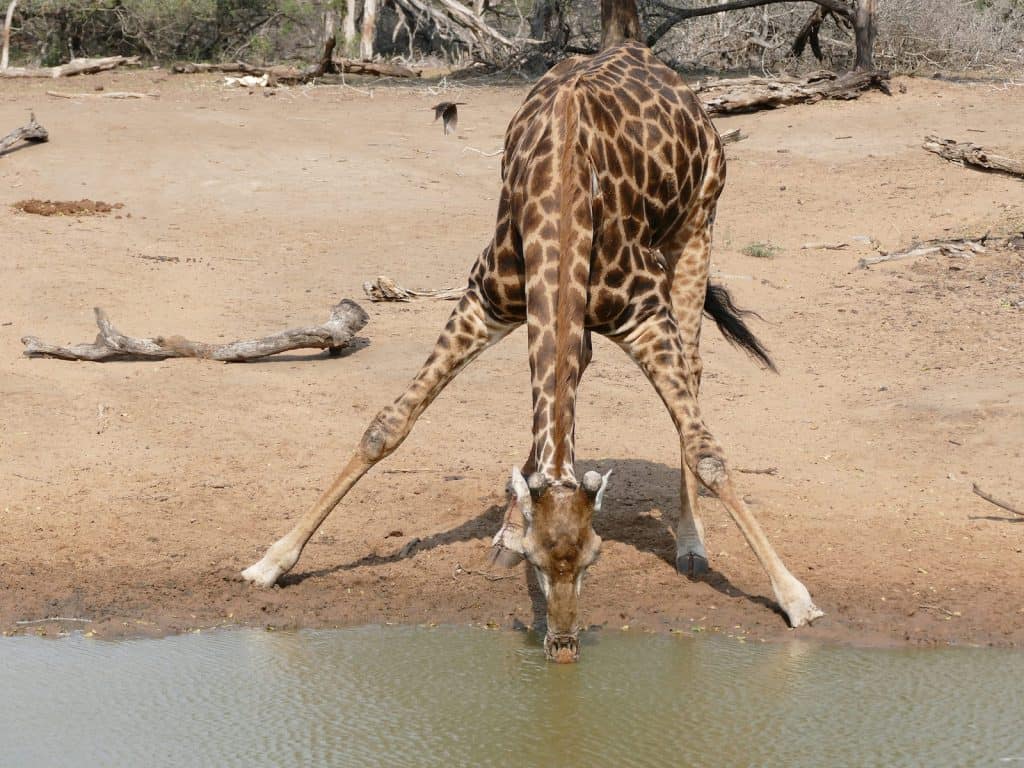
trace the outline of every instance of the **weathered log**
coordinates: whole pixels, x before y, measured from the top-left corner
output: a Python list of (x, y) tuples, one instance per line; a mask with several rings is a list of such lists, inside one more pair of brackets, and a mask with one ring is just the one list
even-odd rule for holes
[(969, 258), (976, 254), (984, 253), (990, 248), (1003, 249), (1024, 250), (1024, 232), (1004, 237), (994, 237), (989, 234), (978, 237), (969, 237), (950, 239), (938, 239), (916, 244), (909, 249), (887, 253), (883, 253), (878, 256), (861, 258), (858, 263), (859, 268), (865, 268), (880, 263), (932, 255), (945, 255)]
[(15, 144), (21, 141), (26, 141), (32, 143), (40, 143), (48, 141), (48, 131), (36, 121), (34, 113), (30, 113), (30, 119), (29, 123), (11, 132), (4, 137), (0, 139), (0, 155), (2, 155), (11, 147)]
[(356, 303), (346, 298), (334, 306), (329, 319), (319, 326), (288, 330), (271, 336), (253, 340), (214, 344), (190, 341), (180, 336), (145, 338), (134, 338), (123, 335), (113, 327), (105, 312), (99, 308), (94, 309), (99, 332), (94, 343), (69, 346), (48, 345), (31, 335), (21, 338), (26, 348), (22, 353), (29, 357), (46, 357), (70, 360), (102, 362), (110, 360), (161, 360), (171, 358), (197, 358), (228, 362), (240, 362), (257, 359), (295, 349), (328, 349), (332, 355), (339, 353), (368, 322), (368, 314)]
[(138, 63), (139, 57), (112, 56), (101, 58), (76, 58), (65, 64), (53, 67), (35, 68), (8, 68), (0, 71), (0, 77), (15, 78), (56, 78), (87, 74), (93, 74), (114, 69), (123, 65)]
[(389, 301), (397, 301), (401, 302), (427, 298), (447, 300), (459, 300), (465, 292), (464, 288), (452, 289), (416, 290), (404, 288), (387, 276), (378, 276), (375, 281), (364, 282), (363, 289), (369, 299), (374, 302)]
[(814, 103), (824, 100), (853, 100), (869, 89), (876, 88), (887, 94), (891, 94), (888, 86), (889, 72), (875, 71), (836, 75), (832, 73), (820, 73), (801, 81), (786, 79), (743, 78), (736, 80), (721, 80), (698, 85), (695, 89), (710, 114), (728, 114), (770, 109), (802, 103)]
[[(172, 74), (187, 74), (213, 72), (226, 73), (239, 73), (260, 76), (266, 74), (277, 82), (284, 83), (308, 82), (314, 79), (324, 83), (341, 82), (328, 74), (316, 74), (316, 68), (305, 70), (288, 66), (275, 66), (261, 67), (241, 62), (233, 62), (218, 64), (205, 64), (186, 62), (172, 64), (171, 70)], [(364, 61), (353, 59), (331, 59), (336, 71), (348, 74), (387, 77), (413, 78), (420, 77), (421, 72), (399, 64), (376, 61)]]
[(945, 139), (935, 136), (927, 136), (923, 145), (925, 150), (935, 153), (950, 161), (974, 166), (1017, 176), (1024, 177), (1024, 161), (994, 154), (982, 147), (969, 142), (958, 143), (951, 139)]

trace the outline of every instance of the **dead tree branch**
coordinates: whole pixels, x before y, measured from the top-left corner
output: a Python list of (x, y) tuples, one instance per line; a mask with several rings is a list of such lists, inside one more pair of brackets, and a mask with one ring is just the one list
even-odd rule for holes
[(931, 135), (926, 137), (923, 148), (940, 156), (950, 161), (1016, 176), (1024, 177), (1024, 161), (994, 154), (982, 147), (969, 142), (958, 143), (952, 139), (944, 139)]
[(996, 506), (1004, 510), (1020, 516), (1024, 516), (1024, 511), (1020, 511), (1009, 504), (994, 497), (980, 489), (976, 483), (972, 483), (972, 490), (975, 494)]
[(888, 86), (889, 73), (882, 71), (850, 73), (838, 76), (832, 73), (819, 73), (804, 80), (752, 78), (742, 78), (734, 80), (723, 80), (698, 85), (695, 89), (710, 114), (727, 114), (769, 109), (801, 103), (813, 103), (828, 99), (847, 100), (855, 99), (868, 89), (877, 88), (887, 94), (891, 93)]
[(363, 289), (369, 299), (374, 302), (389, 301), (410, 301), (415, 299), (428, 298), (446, 300), (459, 300), (466, 291), (462, 288), (457, 289), (415, 290), (404, 288), (387, 276), (378, 276), (375, 281), (364, 282)]
[(87, 99), (108, 99), (123, 100), (153, 98), (159, 98), (159, 93), (153, 92), (146, 93), (136, 92), (74, 92), (74, 93), (54, 91), (46, 91), (47, 95), (55, 98), (74, 99), (84, 98)]
[(290, 330), (255, 340), (230, 342), (225, 344), (212, 344), (190, 341), (180, 336), (137, 338), (125, 336), (115, 329), (104, 311), (98, 307), (94, 310), (99, 332), (94, 342), (67, 347), (47, 344), (32, 336), (22, 337), (24, 356), (100, 362), (112, 360), (161, 360), (171, 358), (197, 358), (228, 362), (240, 362), (257, 359), (295, 349), (328, 349), (333, 356), (350, 344), (356, 333), (364, 327), (369, 318), (365, 311), (353, 301), (345, 299), (333, 307), (330, 317), (323, 325)]
[(915, 245), (908, 249), (860, 259), (858, 264), (859, 268), (865, 268), (879, 263), (933, 255), (945, 255), (969, 258), (976, 254), (984, 253), (990, 248), (1004, 248), (1016, 250), (1024, 249), (1024, 233), (1003, 237), (994, 237), (986, 233), (982, 237), (932, 240)]
[(32, 143), (40, 143), (48, 141), (48, 131), (36, 121), (34, 113), (30, 113), (30, 119), (29, 123), (11, 132), (2, 138), (0, 138), (0, 157), (11, 147), (15, 144), (21, 141), (26, 141)]
[(87, 74), (92, 74), (113, 69), (128, 64), (138, 64), (139, 56), (112, 56), (101, 58), (76, 58), (65, 64), (53, 67), (35, 68), (8, 68), (0, 71), (0, 77), (11, 78), (56, 78)]
[[(342, 82), (337, 75), (318, 73), (319, 66), (309, 69), (303, 69), (287, 66), (272, 66), (262, 67), (239, 62), (216, 64), (205, 64), (185, 62), (173, 64), (170, 71), (174, 74), (187, 74), (211, 72), (228, 73), (238, 73), (257, 76), (267, 75), (276, 83), (292, 84), (309, 82), (314, 80), (327, 84)], [(399, 64), (375, 61), (364, 61), (349, 59), (332, 59), (332, 64), (336, 71), (349, 74), (403, 78), (419, 78), (422, 73)]]

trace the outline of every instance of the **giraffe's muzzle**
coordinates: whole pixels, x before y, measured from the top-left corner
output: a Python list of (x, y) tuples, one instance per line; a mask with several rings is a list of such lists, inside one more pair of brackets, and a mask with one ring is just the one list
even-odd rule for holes
[(578, 633), (549, 633), (545, 635), (544, 645), (545, 653), (548, 660), (561, 664), (574, 663), (579, 660), (579, 646)]

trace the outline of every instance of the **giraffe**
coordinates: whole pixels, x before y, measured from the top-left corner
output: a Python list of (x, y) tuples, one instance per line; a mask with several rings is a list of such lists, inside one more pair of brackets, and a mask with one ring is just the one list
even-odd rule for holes
[[(698, 101), (676, 73), (658, 61), (647, 47), (628, 39), (611, 39), (596, 57), (573, 57), (556, 65), (533, 88), (507, 129), (495, 234), (470, 271), (466, 292), (453, 310), (430, 355), (407, 389), (374, 418), (342, 470), (300, 521), (241, 576), (256, 585), (270, 586), (295, 565), (307, 541), (352, 487), (369, 469), (399, 448), (421, 414), (455, 376), (481, 353), (526, 323), (533, 403), (533, 444), (525, 466), (512, 468), (508, 509), (494, 544), (530, 562), (547, 603), (546, 657), (565, 664), (579, 659), (578, 603), (585, 571), (599, 555), (601, 540), (592, 527), (593, 516), (600, 512), (610, 473), (588, 472), (578, 481), (574, 467), (575, 406), (579, 380), (592, 354), (590, 333), (601, 333), (623, 349), (638, 365), (662, 399), (678, 431), (681, 449), (681, 510), (677, 533), (677, 569), (695, 576), (708, 565), (697, 507), (698, 481), (722, 501), (766, 571), (778, 603), (794, 628), (821, 616), (805, 586), (790, 573), (734, 487), (723, 449), (704, 423), (697, 400), (702, 368), (698, 341), (703, 312), (709, 313), (729, 338), (769, 365), (771, 361), (722, 287), (708, 286), (711, 239), (716, 207), (725, 180), (725, 160), (719, 136)], [(618, 38), (637, 34), (629, 18)]]

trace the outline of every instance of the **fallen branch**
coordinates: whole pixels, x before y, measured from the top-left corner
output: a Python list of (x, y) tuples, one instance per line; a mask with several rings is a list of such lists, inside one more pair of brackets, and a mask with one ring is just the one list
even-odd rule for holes
[(736, 472), (747, 474), (769, 475), (774, 477), (778, 472), (778, 467), (768, 467), (766, 468), (737, 468)]
[(748, 135), (742, 133), (741, 129), (737, 128), (720, 133), (720, 139), (723, 144), (730, 143), (735, 143), (747, 139)]
[(800, 250), (841, 250), (848, 247), (850, 243), (844, 242), (810, 242), (802, 245)]
[(847, 73), (843, 75), (824, 72), (818, 73), (804, 80), (755, 78), (751, 77), (710, 82), (698, 85), (695, 89), (710, 115), (749, 112), (764, 109), (770, 109), (802, 103), (814, 103), (824, 100), (853, 100), (871, 88), (876, 88), (887, 94), (891, 93), (888, 86), (889, 73), (881, 71)]
[(1004, 510), (1020, 516), (1024, 516), (1024, 511), (1020, 511), (1009, 504), (996, 498), (981, 490), (977, 484), (973, 482), (972, 486), (972, 490), (975, 494), (996, 506)]
[(970, 165), (1015, 176), (1024, 177), (1024, 161), (993, 154), (982, 147), (969, 142), (958, 143), (951, 139), (945, 139), (935, 136), (927, 136), (923, 145), (924, 149), (939, 155), (947, 160), (965, 165)]
[(71, 93), (55, 91), (46, 91), (47, 95), (52, 97), (68, 99), (78, 99), (82, 98), (91, 99), (134, 99), (159, 98), (159, 93), (152, 92), (148, 93), (130, 92), (83, 92)]
[(48, 131), (37, 122), (35, 118), (34, 113), (30, 113), (30, 119), (29, 123), (11, 132), (0, 140), (0, 155), (4, 154), (7, 150), (15, 144), (21, 141), (26, 141), (32, 143), (42, 143), (48, 141)]
[(68, 347), (46, 344), (34, 337), (28, 336), (21, 338), (26, 347), (23, 353), (29, 357), (42, 357), (99, 362), (111, 360), (165, 359), (182, 357), (207, 359), (228, 362), (239, 362), (261, 358), (289, 350), (309, 348), (328, 349), (332, 355), (336, 355), (351, 342), (354, 336), (368, 322), (368, 316), (360, 306), (346, 298), (333, 307), (330, 318), (323, 325), (286, 331), (256, 340), (231, 342), (224, 344), (211, 344), (190, 341), (180, 336), (137, 338), (125, 336), (115, 329), (104, 311), (98, 307), (94, 311), (100, 332), (92, 344), (81, 344)]
[(87, 74), (92, 74), (113, 69), (126, 64), (137, 64), (140, 57), (113, 56), (101, 58), (76, 58), (65, 64), (53, 67), (37, 68), (8, 68), (0, 71), (0, 77), (17, 78), (56, 78)]
[(934, 255), (958, 256), (964, 258), (969, 258), (976, 254), (984, 253), (990, 248), (1005, 248), (1017, 250), (1024, 249), (1024, 232), (1006, 237), (993, 237), (988, 234), (975, 238), (962, 238), (947, 240), (933, 240), (918, 244), (906, 250), (882, 254), (878, 256), (861, 258), (858, 263), (858, 268), (865, 268), (880, 263), (911, 258)]
[(416, 290), (404, 288), (387, 276), (378, 276), (375, 281), (366, 281), (363, 285), (364, 291), (369, 299), (376, 302), (385, 301), (410, 301), (416, 299), (426, 298), (446, 300), (457, 300), (461, 298), (466, 289)]
[[(274, 84), (279, 83), (285, 84), (306, 83), (315, 80), (325, 84), (340, 84), (344, 82), (340, 75), (320, 70), (325, 61), (321, 61), (316, 67), (304, 69), (288, 66), (272, 66), (262, 67), (240, 62), (216, 64), (204, 64), (185, 62), (173, 64), (170, 71), (174, 74), (189, 74), (210, 72), (225, 73), (238, 73), (256, 76), (268, 75)], [(422, 72), (395, 63), (342, 59), (331, 59), (335, 72), (358, 75), (403, 78), (419, 78)]]

